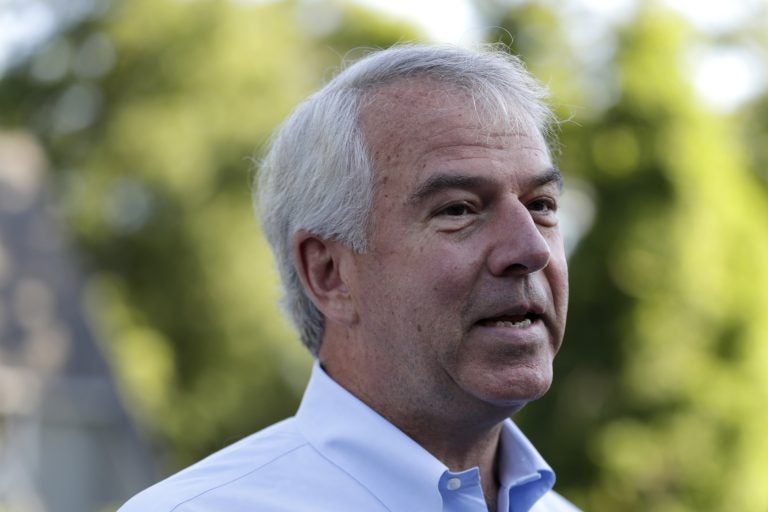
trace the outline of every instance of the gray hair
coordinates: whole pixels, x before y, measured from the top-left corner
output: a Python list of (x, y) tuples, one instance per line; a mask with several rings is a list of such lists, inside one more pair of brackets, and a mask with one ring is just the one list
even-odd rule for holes
[(507, 53), (499, 46), (487, 46), (477, 50), (441, 46), (400, 45), (372, 53), (348, 67), (322, 88), (299, 105), (274, 135), (269, 151), (261, 163), (254, 200), (264, 232), (273, 249), (285, 292), (283, 304), (299, 331), (302, 341), (314, 355), (318, 356), (324, 330), (324, 316), (311, 301), (301, 283), (292, 254), (292, 243), (296, 232), (303, 230), (325, 239), (339, 241), (359, 253), (366, 252), (373, 194), (373, 162), (359, 125), (360, 114), (371, 95), (385, 85), (406, 79), (423, 79), (453, 86), (466, 93), (483, 112), (508, 126), (534, 125), (548, 142), (555, 119), (546, 103), (547, 91), (526, 70), (520, 59)]

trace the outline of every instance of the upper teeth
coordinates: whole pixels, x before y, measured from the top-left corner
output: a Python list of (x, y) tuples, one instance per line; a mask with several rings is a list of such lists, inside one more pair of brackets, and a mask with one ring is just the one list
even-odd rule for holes
[(521, 328), (529, 326), (532, 322), (529, 318), (525, 318), (525, 319), (515, 322), (504, 320), (500, 320), (492, 322), (491, 326), (502, 327), (508, 327)]

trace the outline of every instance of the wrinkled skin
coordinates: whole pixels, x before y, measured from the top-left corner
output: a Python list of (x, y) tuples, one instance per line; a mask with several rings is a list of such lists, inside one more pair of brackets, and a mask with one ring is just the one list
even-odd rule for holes
[(363, 113), (361, 126), (374, 158), (375, 189), (369, 251), (359, 254), (350, 252), (343, 276), (356, 312), (356, 321), (342, 335), (333, 327), (325, 334), (345, 339), (342, 350), (321, 352), (321, 360), (336, 379), (408, 433), (427, 429), (493, 425), (546, 392), (552, 382), (552, 361), (560, 346), (565, 326), (568, 289), (566, 259), (557, 221), (557, 206), (561, 183), (540, 133), (534, 129), (499, 128), (482, 121), (464, 93), (429, 82), (404, 81), (382, 88)]

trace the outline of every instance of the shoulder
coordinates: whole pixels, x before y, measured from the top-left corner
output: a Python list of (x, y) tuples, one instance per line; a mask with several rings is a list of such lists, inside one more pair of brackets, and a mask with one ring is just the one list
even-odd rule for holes
[(280, 483), (290, 481), (292, 475), (308, 464), (317, 466), (324, 463), (295, 427), (293, 419), (288, 419), (233, 444), (142, 492), (127, 502), (118, 512), (187, 512), (209, 510), (229, 510), (236, 512), (243, 509), (238, 503), (248, 506), (245, 500), (258, 496), (268, 500), (268, 494), (280, 488)]

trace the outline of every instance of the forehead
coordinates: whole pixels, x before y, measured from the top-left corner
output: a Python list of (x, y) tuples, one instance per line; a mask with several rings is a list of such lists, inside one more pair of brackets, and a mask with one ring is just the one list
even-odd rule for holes
[(361, 113), (360, 122), (374, 165), (376, 187), (385, 182), (413, 183), (434, 164), (485, 159), (503, 165), (513, 158), (525, 166), (544, 167), (551, 166), (544, 139), (532, 122), (513, 122), (487, 112), (465, 91), (455, 86), (438, 83), (434, 80), (408, 79), (386, 85), (370, 95)]
[(459, 122), (467, 128), (482, 126), (477, 111), (473, 108), (470, 96), (456, 87), (443, 85), (431, 80), (405, 79), (383, 86), (370, 95), (361, 113), (361, 126), (367, 142), (373, 150), (374, 159), (382, 153), (386, 152), (407, 150), (410, 146), (421, 145), (429, 145), (433, 139), (441, 139), (448, 135), (447, 131)]

